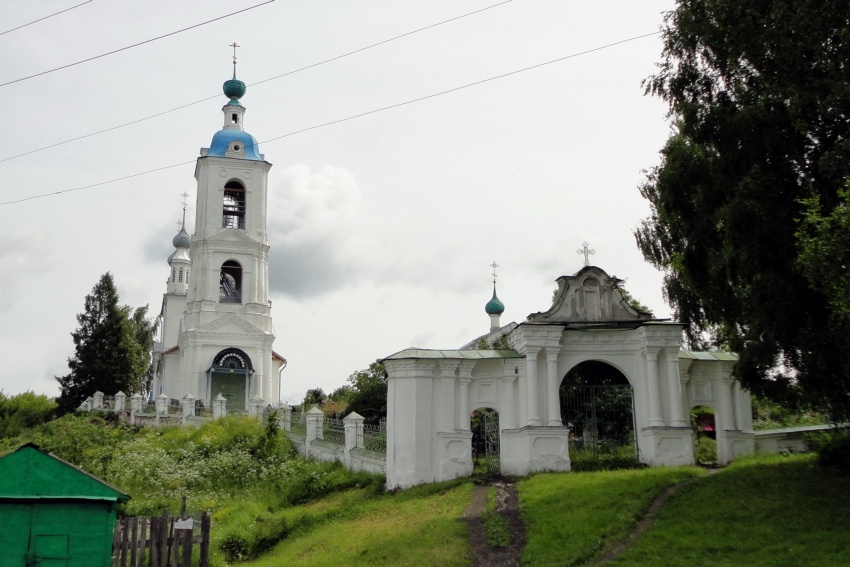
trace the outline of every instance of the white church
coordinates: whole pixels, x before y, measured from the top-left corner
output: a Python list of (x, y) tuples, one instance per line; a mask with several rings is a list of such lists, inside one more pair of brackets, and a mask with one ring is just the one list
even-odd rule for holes
[(234, 56), (234, 75), (223, 86), (224, 95), (230, 100), (222, 108), (223, 126), (213, 137), (209, 147), (201, 149), (195, 168), (197, 186), (194, 231), (191, 237), (185, 228), (185, 204), (182, 227), (173, 240), (175, 250), (168, 259), (170, 271), (161, 311), (161, 344), (153, 387), (153, 397), (165, 394), (174, 400), (189, 395), (208, 407), (220, 394), (226, 399), (228, 411), (245, 411), (249, 402), (278, 405), (280, 384), (279, 375), (287, 361), (272, 349), (275, 338), (269, 296), (267, 217), (267, 178), (271, 165), (260, 152), (255, 138), (244, 130), (245, 107), (239, 102), (246, 92), (246, 85), (236, 77)]
[[(388, 375), (388, 405), (385, 471), (389, 488), (404, 487), (467, 476), (473, 471), (471, 414), (479, 409), (498, 416), (490, 448), (502, 474), (522, 475), (545, 470), (571, 470), (570, 447), (600, 447), (604, 442), (632, 448), (637, 459), (655, 467), (694, 464), (693, 438), (688, 409), (701, 404), (715, 409), (718, 462), (725, 464), (736, 456), (754, 452), (750, 397), (731, 376), (736, 357), (729, 353), (690, 352), (680, 349), (682, 326), (636, 309), (624, 295), (617, 279), (589, 264), (585, 245), (585, 267), (573, 275), (558, 278), (558, 288), (551, 306), (519, 323), (500, 324), (504, 308), (495, 291), (485, 310), (490, 319), (490, 332), (457, 350), (407, 349), (383, 359)], [(223, 125), (197, 159), (195, 174), (197, 184), (194, 231), (190, 237), (183, 222), (168, 261), (170, 270), (161, 310), (162, 337), (153, 387), (153, 397), (193, 398), (208, 407), (222, 395), (229, 411), (244, 411), (250, 405), (278, 405), (284, 358), (273, 350), (274, 334), (269, 296), (267, 217), (267, 177), (271, 166), (243, 125), (245, 84), (236, 78), (234, 57), (234, 78), (224, 83)], [(595, 371), (597, 383), (586, 381)]]

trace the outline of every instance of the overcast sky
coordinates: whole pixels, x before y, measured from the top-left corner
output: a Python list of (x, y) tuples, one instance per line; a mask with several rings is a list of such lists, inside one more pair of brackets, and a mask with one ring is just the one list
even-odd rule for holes
[[(282, 398), (296, 403), (308, 388), (319, 386), (330, 393), (354, 371), (406, 347), (455, 348), (490, 329), (484, 306), (491, 296), (490, 262), (499, 263), (498, 294), (506, 307), (503, 325), (549, 307), (557, 276), (574, 274), (584, 263), (577, 251), (586, 240), (595, 251), (592, 263), (623, 279), (634, 296), (665, 318), (671, 313), (661, 294), (661, 275), (642, 259), (631, 232), (649, 211), (637, 188), (670, 132), (663, 102), (644, 95), (641, 81), (653, 72), (662, 48), (657, 35), (575, 57), (445, 95), (265, 143), (272, 138), (657, 31), (672, 1), (619, 1), (517, 0), (312, 68), (253, 86), (259, 82), (411, 31), (499, 3), (494, 1), (278, 0), (267, 5), (119, 53), (0, 88), (5, 135), (0, 136), (0, 160), (145, 117), (156, 118), (0, 163), (2, 202), (94, 184), (184, 162), (192, 163), (94, 188), (0, 206), (0, 353), (0, 387), (7, 395), (27, 391), (58, 395), (54, 376), (67, 374), (76, 314), (102, 273), (112, 271), (123, 303), (160, 311), (183, 191), (190, 193), (188, 219), (194, 219), (194, 161), (221, 125), (221, 83), (231, 76), (231, 42), (238, 42), (238, 77), (247, 83), (245, 125), (273, 166), (269, 179), (270, 280), (276, 338), (274, 349), (290, 361), (283, 375)], [(78, 8), (0, 36), (0, 84), (170, 33), (263, 2), (239, 0), (94, 0)], [(82, 0), (5, 0), (0, 6), (0, 32), (75, 5)], [(172, 112), (167, 111), (208, 97), (216, 97)]]

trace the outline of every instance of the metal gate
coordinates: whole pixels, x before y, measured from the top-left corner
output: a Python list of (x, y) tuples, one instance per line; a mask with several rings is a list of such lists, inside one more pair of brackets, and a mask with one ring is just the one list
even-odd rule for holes
[(495, 411), (485, 412), (482, 418), (484, 433), (485, 456), (488, 474), (500, 474), (500, 440), (499, 417), (498, 412)]
[(561, 413), (563, 424), (570, 429), (571, 459), (574, 455), (597, 459), (605, 456), (630, 457), (637, 457), (633, 397), (632, 387), (628, 385), (571, 385), (561, 387)]

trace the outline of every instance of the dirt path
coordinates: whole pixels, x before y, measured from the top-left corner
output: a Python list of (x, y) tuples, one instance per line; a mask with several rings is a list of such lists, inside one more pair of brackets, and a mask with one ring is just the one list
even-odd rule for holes
[[(473, 567), (510, 567), (519, 566), (521, 553), (525, 543), (525, 528), (520, 516), (518, 502), (518, 495), (514, 483), (501, 479), (494, 479), (489, 481), (485, 485), (476, 487), (472, 500), (464, 515), (464, 520), (469, 527), (470, 544), (473, 554)], [(507, 521), (511, 535), (510, 544), (506, 547), (501, 548), (491, 546), (487, 540), (486, 529), (482, 517), (486, 509), (487, 492), (492, 486), (497, 492), (496, 512)]]

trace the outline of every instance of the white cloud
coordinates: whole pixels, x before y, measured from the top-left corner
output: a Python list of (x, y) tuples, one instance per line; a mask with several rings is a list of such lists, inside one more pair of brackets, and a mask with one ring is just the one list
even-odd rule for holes
[(20, 298), (22, 285), (27, 279), (40, 272), (49, 265), (50, 258), (45, 244), (46, 240), (44, 233), (38, 229), (24, 229), (14, 234), (8, 233), (0, 234), (0, 266), (3, 266), (3, 280), (0, 286), (0, 311), (7, 311)]

